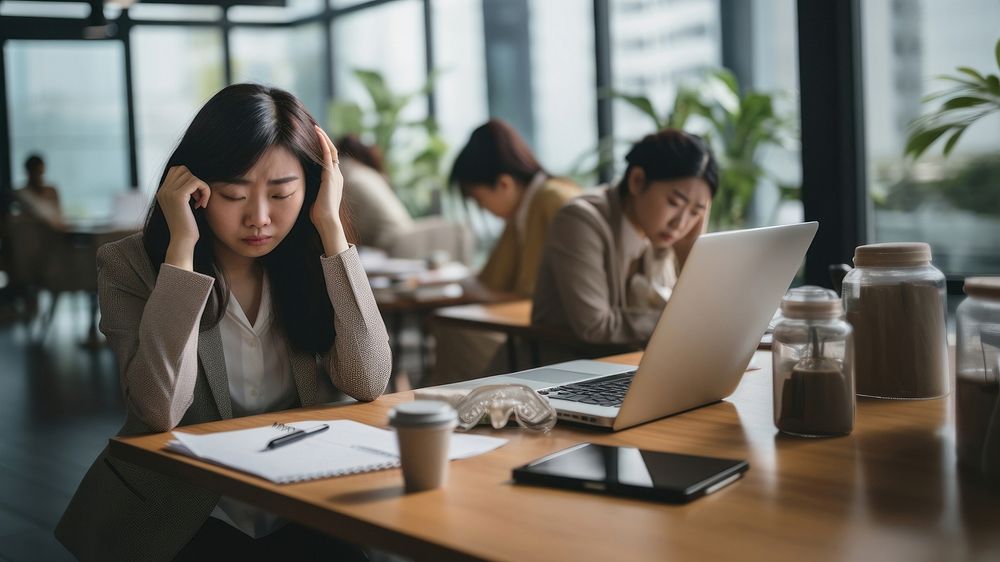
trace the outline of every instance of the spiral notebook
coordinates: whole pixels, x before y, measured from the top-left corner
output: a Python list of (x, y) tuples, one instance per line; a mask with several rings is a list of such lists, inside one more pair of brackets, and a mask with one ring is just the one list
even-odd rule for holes
[[(310, 420), (299, 422), (208, 434), (194, 434), (177, 431), (172, 432), (175, 439), (167, 443), (168, 450), (238, 470), (281, 484), (374, 471), (398, 467), (400, 463), (395, 432), (348, 420), (335, 420), (321, 421)], [(454, 460), (478, 455), (495, 449), (506, 443), (506, 439), (471, 434), (452, 434), (448, 459)], [(275, 449), (264, 449), (270, 440), (292, 431), (311, 428), (322, 424), (329, 424), (329, 430)]]

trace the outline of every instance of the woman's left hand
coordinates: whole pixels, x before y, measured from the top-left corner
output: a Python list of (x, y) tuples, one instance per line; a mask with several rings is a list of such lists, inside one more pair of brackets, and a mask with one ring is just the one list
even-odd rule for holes
[(325, 132), (316, 124), (314, 127), (323, 148), (323, 170), (319, 192), (317, 198), (310, 211), (310, 218), (321, 237), (326, 255), (330, 256), (338, 254), (347, 249), (348, 245), (341, 220), (340, 209), (342, 203), (344, 186), (344, 179), (339, 166), (338, 152), (332, 141)]
[(711, 209), (711, 201), (709, 201), (702, 215), (687, 234), (673, 245), (674, 252), (677, 256), (679, 265), (682, 268), (694, 244), (700, 235), (706, 232), (710, 217)]
[(310, 211), (310, 217), (313, 223), (317, 228), (321, 228), (331, 222), (340, 223), (340, 207), (343, 195), (344, 179), (339, 167), (338, 152), (333, 143), (324, 131), (318, 126), (314, 126), (317, 135), (323, 148), (323, 165), (324, 169), (321, 178), (321, 184), (317, 198)]

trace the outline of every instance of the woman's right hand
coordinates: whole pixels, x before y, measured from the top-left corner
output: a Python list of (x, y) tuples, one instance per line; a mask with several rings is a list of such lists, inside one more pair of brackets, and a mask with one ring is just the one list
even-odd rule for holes
[(209, 186), (191, 173), (185, 165), (170, 167), (163, 183), (157, 192), (157, 201), (166, 219), (170, 237), (165, 263), (188, 270), (193, 270), (193, 252), (200, 235), (193, 213), (193, 209), (207, 206), (211, 193)]

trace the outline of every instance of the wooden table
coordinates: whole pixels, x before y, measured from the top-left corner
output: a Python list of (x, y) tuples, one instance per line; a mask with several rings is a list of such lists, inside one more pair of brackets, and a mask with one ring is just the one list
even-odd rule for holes
[[(518, 370), (539, 366), (541, 362), (540, 344), (554, 344), (573, 350), (574, 354), (582, 358), (597, 357), (636, 351), (638, 347), (621, 344), (590, 344), (580, 341), (569, 330), (533, 325), (531, 320), (532, 302), (529, 298), (505, 302), (494, 302), (445, 307), (435, 311), (432, 316), (432, 321), (439, 324), (453, 326), (465, 329), (501, 332), (507, 336), (506, 347), (511, 370)], [(526, 343), (531, 357), (528, 365), (521, 364), (518, 360), (517, 339)]]
[[(544, 436), (516, 429), (476, 431), (510, 438), (506, 446), (479, 457), (453, 462), (446, 488), (406, 496), (399, 469), (281, 486), (162, 450), (169, 433), (112, 439), (111, 452), (118, 457), (241, 499), (341, 538), (427, 560), (464, 559), (572, 561), (611, 560), (1000, 560), (1000, 493), (988, 491), (972, 477), (956, 472), (951, 400), (889, 401), (859, 399), (856, 430), (847, 437), (812, 440), (779, 436), (772, 424), (770, 355), (759, 351), (755, 359), (764, 369), (748, 372), (735, 394), (726, 401), (613, 434), (561, 425)], [(511, 468), (580, 441), (637, 446), (647, 449), (748, 459), (751, 468), (743, 480), (710, 496), (682, 506), (511, 484)], [(296, 410), (187, 427), (186, 431), (211, 432), (308, 419), (345, 418), (382, 426), (392, 405), (411, 399), (410, 393), (399, 393), (368, 404)], [(625, 363), (638, 363), (639, 353), (609, 359)]]
[(419, 335), (419, 364), (423, 372), (427, 372), (427, 352), (426, 348), (427, 334), (425, 327), (431, 315), (441, 308), (487, 302), (505, 302), (518, 298), (510, 293), (493, 291), (482, 286), (472, 277), (460, 283), (463, 292), (457, 296), (443, 296), (427, 299), (417, 299), (412, 296), (412, 291), (403, 293), (383, 290), (374, 291), (376, 301), (391, 336), (391, 347), (393, 354), (393, 371), (396, 372), (402, 344), (400, 337), (408, 318), (415, 319)]

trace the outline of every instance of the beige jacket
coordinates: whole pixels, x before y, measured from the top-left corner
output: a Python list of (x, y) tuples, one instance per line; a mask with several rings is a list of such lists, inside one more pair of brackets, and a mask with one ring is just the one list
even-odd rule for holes
[(345, 180), (344, 201), (347, 205), (351, 215), (353, 228), (359, 245), (387, 249), (397, 238), (413, 228), (414, 221), (384, 176), (375, 170), (350, 158), (342, 158), (341, 165)]
[[(200, 332), (199, 328), (206, 306), (216, 306), (210, 296), (214, 278), (164, 265), (157, 276), (143, 249), (140, 233), (102, 247), (98, 253), (98, 288), (102, 314), (101, 328), (118, 359), (121, 386), (127, 407), (127, 417), (119, 436), (171, 430), (175, 427), (233, 417), (219, 326)], [(104, 450), (89, 469), (56, 529), (56, 537), (80, 560), (170, 560), (190, 540), (216, 505), (219, 494), (113, 458)], [(334, 399), (333, 386), (359, 400), (372, 401), (384, 391), (391, 371), (391, 355), (386, 331), (354, 247), (339, 255), (320, 259), (334, 312), (336, 339), (329, 352), (319, 357), (289, 349), (292, 372), (301, 406), (308, 406)]]
[[(642, 346), (648, 341), (662, 311), (662, 306), (630, 304), (628, 272), (621, 266), (621, 226), (624, 219), (620, 198), (616, 189), (612, 187), (579, 197), (566, 204), (556, 215), (548, 233), (533, 299), (532, 323), (546, 328), (567, 329), (577, 338), (589, 344), (620, 344)], [(676, 283), (677, 262), (673, 251), (659, 253), (646, 264), (646, 276), (659, 285), (671, 287)]]
[(580, 193), (580, 189), (576, 184), (561, 178), (548, 178), (530, 200), (523, 236), (523, 244), (519, 241), (517, 230), (513, 219), (508, 221), (505, 228), (478, 276), (479, 281), (486, 287), (494, 291), (514, 293), (526, 298), (533, 294), (546, 235), (553, 217), (562, 205)]

